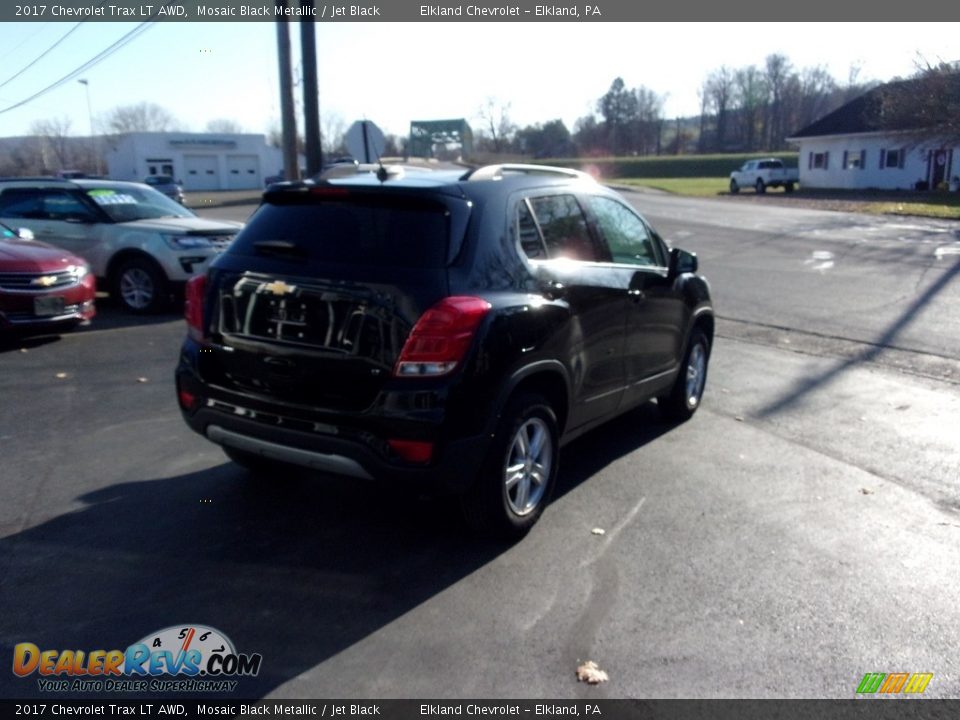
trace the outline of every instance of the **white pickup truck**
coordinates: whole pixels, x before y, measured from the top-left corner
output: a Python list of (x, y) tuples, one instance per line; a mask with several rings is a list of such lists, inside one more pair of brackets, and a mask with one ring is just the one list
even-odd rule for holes
[(770, 158), (749, 160), (738, 170), (731, 172), (729, 187), (731, 193), (738, 193), (742, 187), (754, 187), (757, 193), (764, 193), (768, 187), (778, 187), (783, 186), (786, 192), (792, 192), (799, 180), (799, 170), (785, 168), (781, 160)]

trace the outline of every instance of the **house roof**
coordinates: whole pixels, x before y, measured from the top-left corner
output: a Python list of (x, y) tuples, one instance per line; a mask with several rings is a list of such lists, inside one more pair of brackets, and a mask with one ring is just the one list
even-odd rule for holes
[(902, 83), (890, 83), (875, 88), (857, 97), (793, 134), (791, 138), (802, 138), (865, 133), (880, 130), (884, 89), (896, 84), (908, 83), (912, 81), (902, 81)]
[[(791, 139), (868, 133), (882, 131), (913, 131), (923, 129), (935, 124), (921, 112), (904, 114), (902, 110), (904, 98), (919, 97), (932, 89), (923, 85), (929, 81), (925, 78), (915, 78), (887, 83), (870, 90), (791, 135)], [(949, 89), (947, 95), (960, 96), (960, 73), (945, 77), (947, 85), (938, 85), (937, 90)], [(885, 105), (891, 101), (901, 107), (893, 108), (893, 113), (885, 113)], [(942, 111), (948, 111), (952, 98), (943, 97)]]

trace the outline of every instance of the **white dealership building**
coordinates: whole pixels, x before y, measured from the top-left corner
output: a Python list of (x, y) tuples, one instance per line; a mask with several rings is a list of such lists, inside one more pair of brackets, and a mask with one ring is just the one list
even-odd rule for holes
[(148, 175), (170, 175), (188, 191), (209, 190), (241, 190), (262, 188), (266, 177), (279, 174), (282, 169), (282, 150), (268, 145), (264, 134), (185, 133), (179, 132), (138, 132), (105, 137), (104, 149), (109, 178), (142, 182)]

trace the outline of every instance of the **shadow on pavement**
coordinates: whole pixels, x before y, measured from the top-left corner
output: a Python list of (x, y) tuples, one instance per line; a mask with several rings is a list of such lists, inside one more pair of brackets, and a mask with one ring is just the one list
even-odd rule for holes
[[(180, 624), (205, 624), (223, 631), (241, 653), (262, 653), (262, 670), (256, 678), (241, 678), (235, 692), (210, 698), (260, 697), (332, 657), (450, 587), (512, 548), (509, 544), (482, 542), (464, 529), (454, 503), (303, 472), (264, 481), (255, 479), (228, 462), (210, 469), (169, 478), (117, 483), (78, 498), (84, 506), (0, 540), (0, 648), (9, 654), (16, 643), (31, 642), (43, 649), (124, 649), (159, 629)], [(651, 403), (566, 446), (557, 495), (565, 494), (609, 464), (671, 429), (655, 420), (656, 407)], [(0, 673), (0, 697), (95, 697), (89, 693), (40, 693), (36, 673), (23, 680), (9, 671)], [(143, 695), (104, 692), (103, 697), (143, 699)], [(470, 623), (470, 617), (447, 617), (447, 623)]]
[(895, 321), (886, 328), (875, 341), (868, 345), (857, 355), (836, 364), (820, 374), (798, 380), (791, 389), (776, 400), (759, 409), (758, 416), (764, 418), (777, 414), (794, 406), (808, 394), (827, 385), (847, 370), (855, 366), (872, 361), (889, 347), (894, 347), (898, 336), (928, 304), (960, 274), (960, 260), (958, 260), (908, 306)]

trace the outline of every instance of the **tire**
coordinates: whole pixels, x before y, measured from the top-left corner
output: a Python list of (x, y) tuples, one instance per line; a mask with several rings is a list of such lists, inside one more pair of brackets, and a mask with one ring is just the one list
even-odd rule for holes
[(468, 525), (479, 534), (496, 539), (518, 539), (524, 536), (539, 519), (552, 494), (559, 465), (559, 440), (556, 416), (548, 402), (541, 395), (525, 394), (511, 399), (502, 415), (492, 444), (480, 473), (460, 499), (462, 512)]
[(791, 193), (793, 192), (795, 188), (794, 183), (786, 183), (785, 188), (785, 192), (787, 193)]
[(705, 387), (710, 351), (710, 342), (705, 333), (697, 327), (692, 333), (680, 372), (669, 394), (658, 398), (658, 406), (664, 418), (671, 421), (683, 422), (691, 418), (700, 405)]
[(766, 191), (766, 186), (762, 178), (758, 178), (756, 181), (755, 187), (757, 194), (764, 194)]
[(739, 193), (740, 188), (738, 184), (735, 179), (731, 179), (729, 185), (729, 190), (731, 194), (735, 194)]
[(169, 299), (169, 292), (167, 280), (162, 270), (150, 259), (143, 257), (134, 257), (121, 262), (114, 273), (112, 286), (116, 299), (125, 310), (137, 314), (151, 314), (159, 312), (167, 306)]

